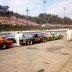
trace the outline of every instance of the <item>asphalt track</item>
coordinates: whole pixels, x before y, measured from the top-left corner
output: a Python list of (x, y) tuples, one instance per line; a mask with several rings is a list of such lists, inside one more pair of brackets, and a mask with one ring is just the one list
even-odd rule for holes
[(25, 45), (26, 46), (17, 47), (16, 44), (12, 44), (14, 45), (10, 48), (4, 50), (0, 50), (0, 72), (72, 72), (72, 41), (68, 42), (66, 40), (66, 33), (64, 33), (63, 32), (64, 38), (60, 40), (50, 41), (44, 43), (40, 43), (32, 45), (27, 46)]

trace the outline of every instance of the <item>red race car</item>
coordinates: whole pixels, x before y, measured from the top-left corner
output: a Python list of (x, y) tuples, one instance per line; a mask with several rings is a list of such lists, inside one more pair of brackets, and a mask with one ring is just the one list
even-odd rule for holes
[(5, 49), (13, 44), (13, 41), (7, 40), (1, 37), (0, 38), (0, 49)]

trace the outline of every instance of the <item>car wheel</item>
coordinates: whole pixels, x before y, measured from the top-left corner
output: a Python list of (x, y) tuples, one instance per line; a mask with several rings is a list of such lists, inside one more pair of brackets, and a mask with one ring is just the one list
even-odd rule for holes
[(55, 37), (53, 35), (52, 40), (55, 40)]
[(27, 41), (27, 45), (30, 45), (30, 43), (31, 42)]
[(19, 44), (22, 45), (22, 43), (23, 42), (19, 41)]
[(1, 45), (1, 49), (6, 49), (7, 48), (7, 44), (6, 43), (2, 43)]
[(2, 49), (0, 45), (0, 51)]
[(42, 42), (46, 42), (47, 41), (44, 37), (42, 40)]
[(33, 41), (27, 41), (27, 45), (32, 45), (33, 43)]
[(33, 43), (33, 41), (30, 41), (29, 44), (32, 45)]
[(63, 39), (63, 36), (61, 36), (61, 39)]
[(45, 43), (47, 41), (46, 37), (45, 39)]

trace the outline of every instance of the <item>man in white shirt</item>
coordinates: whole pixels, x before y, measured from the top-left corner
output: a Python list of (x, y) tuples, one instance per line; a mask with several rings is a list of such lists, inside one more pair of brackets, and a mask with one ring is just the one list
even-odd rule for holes
[(19, 39), (20, 41), (20, 36), (19, 31), (15, 36), (16, 42), (18, 47), (19, 45), (20, 47)]
[(23, 32), (21, 30), (20, 34), (20, 38), (21, 40), (23, 36)]
[(72, 32), (71, 29), (68, 29), (66, 33), (67, 33), (67, 41), (70, 41), (71, 39)]

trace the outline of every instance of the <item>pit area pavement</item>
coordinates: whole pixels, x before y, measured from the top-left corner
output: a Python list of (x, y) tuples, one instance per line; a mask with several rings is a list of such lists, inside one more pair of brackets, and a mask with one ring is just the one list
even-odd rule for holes
[(64, 38), (60, 40), (50, 41), (44, 43), (40, 43), (32, 45), (27, 46), (25, 45), (26, 46), (17, 47), (16, 44), (13, 44), (13, 46), (11, 48), (3, 50), (0, 50), (0, 72), (72, 72), (72, 41), (68, 42), (66, 40), (66, 35), (64, 35)]

